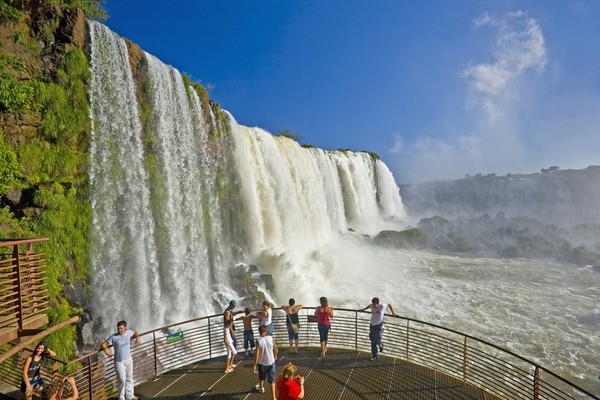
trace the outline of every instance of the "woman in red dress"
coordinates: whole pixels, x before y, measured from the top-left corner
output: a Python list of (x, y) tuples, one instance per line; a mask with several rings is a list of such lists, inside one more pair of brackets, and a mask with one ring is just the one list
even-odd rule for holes
[(287, 363), (282, 372), (277, 378), (276, 384), (277, 388), (277, 400), (296, 400), (304, 398), (304, 377), (296, 375), (296, 367), (291, 363)]

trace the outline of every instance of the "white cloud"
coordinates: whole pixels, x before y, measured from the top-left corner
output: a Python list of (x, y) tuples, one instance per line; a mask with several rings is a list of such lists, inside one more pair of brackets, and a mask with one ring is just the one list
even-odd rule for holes
[(387, 152), (391, 154), (398, 154), (402, 152), (404, 145), (401, 137), (399, 133), (394, 136), (394, 143), (393, 147), (388, 150)]
[(519, 172), (526, 164), (527, 154), (520, 131), (521, 119), (520, 111), (526, 96), (520, 95), (531, 88), (534, 80), (528, 78), (543, 71), (547, 62), (547, 55), (544, 38), (539, 23), (524, 12), (516, 11), (498, 17), (486, 13), (472, 21), (474, 32), (490, 28), (494, 35), (488, 49), (489, 60), (471, 61), (470, 66), (461, 71), (468, 89), (467, 104), (470, 110), (464, 117), (466, 121), (473, 120), (469, 133), (459, 131), (450, 127), (444, 131), (446, 136), (441, 138), (422, 137), (413, 143), (396, 145), (387, 152), (394, 154), (403, 153), (393, 163), (398, 172), (393, 172), (404, 182), (417, 182), (431, 180), (460, 178), (466, 174)]
[(498, 19), (486, 14), (474, 20), (473, 25), (475, 31), (488, 27), (496, 32), (495, 40), (490, 50), (491, 58), (488, 62), (477, 63), (464, 69), (462, 75), (467, 80), (471, 98), (468, 105), (480, 107), (488, 121), (492, 122), (500, 119), (506, 115), (510, 108), (509, 103), (518, 99), (520, 79), (530, 71), (538, 72), (543, 70), (547, 61), (545, 43), (542, 31), (537, 20), (528, 16), (525, 12), (518, 11), (505, 14)]

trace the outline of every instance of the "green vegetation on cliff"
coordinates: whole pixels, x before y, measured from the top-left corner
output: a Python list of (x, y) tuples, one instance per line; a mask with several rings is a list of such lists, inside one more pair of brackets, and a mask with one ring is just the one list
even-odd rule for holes
[[(88, 259), (88, 239), (91, 217), (91, 209), (88, 199), (87, 152), (91, 130), (87, 90), (90, 80), (90, 71), (87, 57), (81, 48), (71, 42), (75, 31), (83, 32), (85, 25), (83, 18), (77, 16), (76, 8), (80, 8), (90, 18), (105, 18), (106, 14), (98, 0), (54, 0), (50, 1), (0, 0), (0, 23), (5, 31), (13, 30), (11, 42), (3, 42), (0, 46), (0, 238), (49, 237), (50, 241), (36, 245), (36, 250), (46, 253), (48, 286), (51, 309), (49, 313), (50, 324), (58, 323), (82, 311), (65, 298), (64, 286), (78, 281), (87, 282), (90, 274)], [(75, 355), (75, 327), (67, 327), (47, 337), (48, 345), (56, 350), (60, 358), (68, 359)]]
[(86, 16), (91, 19), (102, 20), (107, 19), (108, 15), (103, 6), (104, 0), (40, 0), (36, 1), (30, 0), (0, 0), (0, 22), (5, 19), (15, 22), (22, 21), (24, 15), (33, 9), (40, 14), (47, 14), (58, 13), (63, 10), (70, 11), (77, 9), (81, 9)]
[(2, 137), (0, 137), (0, 193), (5, 193), (12, 183), (16, 181), (22, 177), (22, 166), (18, 163), (16, 154), (6, 145)]

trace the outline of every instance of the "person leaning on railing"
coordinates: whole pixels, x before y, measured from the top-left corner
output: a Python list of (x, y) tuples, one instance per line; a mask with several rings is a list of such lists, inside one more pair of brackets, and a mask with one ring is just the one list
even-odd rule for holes
[(362, 309), (362, 312), (370, 308), (371, 312), (370, 327), (369, 336), (371, 343), (371, 349), (372, 355), (370, 359), (372, 361), (378, 360), (378, 352), (383, 351), (384, 316), (386, 309), (390, 310), (393, 316), (397, 316), (396, 315), (391, 304), (380, 304), (379, 298), (374, 297), (371, 303)]
[(288, 302), (289, 306), (283, 306), (280, 308), (286, 312), (286, 325), (288, 333), (289, 345), (289, 351), (294, 354), (298, 354), (298, 347), (299, 337), (298, 333), (299, 329), (299, 318), (298, 311), (304, 306), (295, 304), (295, 299), (290, 298)]
[(268, 335), (271, 336), (273, 335), (273, 330), (274, 328), (272, 320), (272, 311), (270, 307), (270, 303), (265, 299), (262, 304), (262, 311), (259, 311), (257, 315), (260, 319), (260, 326), (267, 326), (268, 330)]

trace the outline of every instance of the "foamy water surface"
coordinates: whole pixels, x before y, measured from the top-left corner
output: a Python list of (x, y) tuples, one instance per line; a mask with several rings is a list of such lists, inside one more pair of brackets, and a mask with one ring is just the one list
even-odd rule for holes
[(373, 296), (393, 304), (398, 314), (444, 326), (480, 338), (523, 356), (568, 379), (592, 393), (600, 393), (599, 370), (600, 358), (600, 271), (591, 266), (584, 267), (547, 261), (519, 259), (499, 259), (483, 257), (438, 255), (421, 251), (391, 250), (364, 244), (364, 240), (346, 237), (315, 252), (298, 267), (294, 261), (278, 262), (279, 271), (276, 277), (279, 298), (287, 299), (288, 294), (294, 294), (305, 305), (316, 305), (318, 296), (327, 295), (331, 303), (351, 308), (367, 305)]

